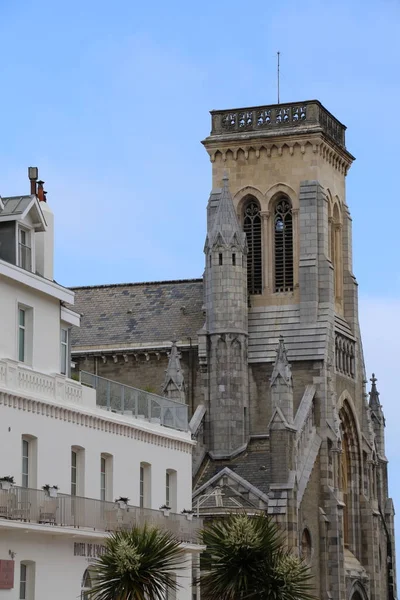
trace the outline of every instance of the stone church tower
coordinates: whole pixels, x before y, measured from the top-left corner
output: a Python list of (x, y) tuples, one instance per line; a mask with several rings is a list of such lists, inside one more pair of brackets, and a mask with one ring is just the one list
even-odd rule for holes
[[(308, 562), (315, 579), (317, 597), (323, 600), (393, 600), (396, 596), (393, 504), (389, 497), (384, 438), (385, 420), (374, 375), (369, 398), (358, 318), (357, 284), (352, 269), (351, 217), (346, 199), (346, 176), (354, 159), (345, 146), (345, 127), (317, 101), (211, 112), (211, 133), (203, 142), (212, 164), (212, 189), (208, 204), (204, 279), (109, 286), (76, 289), (76, 305), (83, 315), (81, 329), (73, 335), (73, 357), (78, 367), (141, 388), (155, 381), (163, 394), (189, 404), (191, 432), (195, 440), (193, 509), (208, 519), (234, 510), (263, 511), (274, 517), (286, 532), (288, 544)], [(175, 363), (179, 347), (180, 363)]]

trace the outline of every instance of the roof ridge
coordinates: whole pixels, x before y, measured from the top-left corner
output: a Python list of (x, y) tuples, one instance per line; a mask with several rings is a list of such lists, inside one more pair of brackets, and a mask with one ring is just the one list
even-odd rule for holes
[(84, 286), (72, 286), (68, 289), (74, 290), (106, 288), (125, 287), (130, 287), (148, 285), (172, 284), (189, 283), (202, 283), (204, 279), (200, 278), (194, 278), (190, 279), (165, 280), (157, 281), (138, 282), (122, 283), (115, 283), (94, 285)]

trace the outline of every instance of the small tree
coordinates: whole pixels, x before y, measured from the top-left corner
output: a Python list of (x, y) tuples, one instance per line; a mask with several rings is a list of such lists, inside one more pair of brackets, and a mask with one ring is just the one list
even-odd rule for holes
[(232, 516), (225, 520), (214, 521), (202, 531), (201, 538), (207, 549), (203, 562), (204, 570), (200, 577), (201, 595), (204, 600), (316, 600), (312, 594), (311, 577), (308, 567), (285, 547), (281, 532), (275, 522), (265, 516), (252, 517), (242, 514)]
[(170, 532), (146, 525), (135, 526), (130, 530), (115, 531), (105, 542), (106, 551), (96, 562), (94, 566), (94, 586), (87, 596), (92, 600), (164, 600), (166, 589), (176, 590), (179, 586), (172, 574), (182, 567), (184, 560), (184, 554), (179, 542)]

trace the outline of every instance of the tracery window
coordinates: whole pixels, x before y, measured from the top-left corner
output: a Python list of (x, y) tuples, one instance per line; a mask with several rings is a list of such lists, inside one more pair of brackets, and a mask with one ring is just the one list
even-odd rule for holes
[(274, 221), (274, 262), (275, 282), (274, 286), (275, 292), (285, 292), (293, 290), (294, 273), (293, 264), (293, 222), (292, 207), (288, 198), (284, 197), (279, 200), (275, 208)]
[(246, 233), (248, 250), (247, 259), (247, 269), (248, 291), (251, 294), (262, 294), (262, 245), (260, 208), (257, 202), (254, 198), (250, 198), (246, 204), (244, 210), (244, 232)]

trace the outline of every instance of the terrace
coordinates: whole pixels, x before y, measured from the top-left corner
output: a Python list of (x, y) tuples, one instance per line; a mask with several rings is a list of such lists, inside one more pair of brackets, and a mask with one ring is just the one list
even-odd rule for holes
[(27, 524), (39, 525), (45, 528), (51, 533), (60, 533), (60, 529), (64, 529), (66, 533), (71, 534), (71, 529), (77, 534), (86, 535), (91, 532), (106, 533), (121, 529), (130, 529), (135, 524), (155, 526), (163, 530), (167, 530), (174, 534), (179, 541), (184, 544), (198, 544), (198, 531), (202, 526), (202, 520), (191, 515), (171, 513), (167, 515), (162, 511), (128, 505), (120, 506), (118, 502), (110, 502), (58, 493), (56, 497), (50, 497), (47, 491), (11, 486), (10, 489), (0, 489), (0, 528), (10, 527), (12, 523), (22, 523), (25, 529)]
[(0, 388), (20, 396), (39, 400), (50, 401), (60, 404), (72, 404), (84, 408), (97, 408), (138, 420), (143, 420), (181, 431), (188, 431), (188, 409), (187, 405), (155, 394), (118, 383), (92, 374), (84, 371), (80, 372), (80, 381), (76, 381), (59, 374), (44, 374), (15, 361), (5, 359), (0, 361)]

